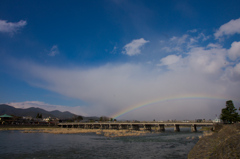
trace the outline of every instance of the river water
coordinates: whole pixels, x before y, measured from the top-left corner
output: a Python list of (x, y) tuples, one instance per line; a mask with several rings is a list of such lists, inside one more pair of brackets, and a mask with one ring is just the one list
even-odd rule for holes
[(182, 128), (180, 132), (173, 132), (173, 130), (168, 129), (163, 133), (151, 133), (143, 136), (110, 138), (102, 135), (97, 135), (93, 133), (83, 134), (59, 134), (37, 133), (23, 133), (19, 131), (0, 131), (0, 158), (5, 159), (47, 159), (45, 158), (54, 159), (106, 159), (116, 159), (120, 158), (125, 159), (146, 159), (150, 158), (167, 159), (186, 159), (189, 152), (198, 141), (198, 136), (203, 134), (200, 132), (191, 133), (189, 128)]

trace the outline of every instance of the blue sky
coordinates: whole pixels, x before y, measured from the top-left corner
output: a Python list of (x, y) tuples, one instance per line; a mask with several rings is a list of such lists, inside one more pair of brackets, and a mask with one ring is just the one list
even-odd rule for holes
[[(150, 1), (134, 0), (127, 1), (123, 0), (81, 1), (9, 1), (1, 0), (0, 6), (0, 103), (8, 103), (18, 108), (39, 107), (49, 110), (59, 109), (63, 111), (67, 110), (80, 115), (109, 116), (148, 101), (154, 101), (158, 99), (178, 97), (190, 97), (179, 101), (170, 101), (166, 103), (156, 103), (128, 113), (120, 117), (129, 119), (144, 120), (190, 119), (201, 118), (212, 119), (219, 115), (221, 110), (225, 105), (225, 100), (230, 99), (234, 101), (235, 106), (239, 108), (240, 72), (240, 13), (239, 8), (240, 2), (236, 0), (228, 1), (162, 1), (154, 0)], [(192, 99), (199, 96), (207, 98), (199, 99)]]

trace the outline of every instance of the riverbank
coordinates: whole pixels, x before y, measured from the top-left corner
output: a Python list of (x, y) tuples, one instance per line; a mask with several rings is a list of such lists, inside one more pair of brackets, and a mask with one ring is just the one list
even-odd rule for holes
[(235, 159), (240, 158), (240, 124), (238, 123), (239, 124), (225, 125), (221, 125), (217, 126), (215, 132), (210, 132), (205, 134), (197, 143), (189, 153), (188, 155), (188, 159), (202, 159), (209, 158), (207, 159), (224, 158), (233, 158)]

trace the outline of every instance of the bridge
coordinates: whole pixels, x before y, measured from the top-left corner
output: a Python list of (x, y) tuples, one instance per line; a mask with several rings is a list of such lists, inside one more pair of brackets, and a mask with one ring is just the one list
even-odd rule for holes
[(210, 122), (91, 122), (87, 123), (79, 122), (75, 122), (71, 123), (59, 123), (58, 126), (62, 128), (73, 128), (92, 129), (108, 129), (125, 130), (123, 129), (130, 130), (140, 130), (141, 127), (143, 130), (147, 130), (151, 131), (152, 130), (161, 131), (165, 131), (165, 127), (174, 127), (174, 131), (176, 131), (176, 132), (180, 131), (180, 126), (183, 127), (191, 127), (191, 131), (194, 132), (198, 131), (197, 130), (197, 127), (207, 126), (211, 126), (213, 129), (214, 131), (214, 123)]

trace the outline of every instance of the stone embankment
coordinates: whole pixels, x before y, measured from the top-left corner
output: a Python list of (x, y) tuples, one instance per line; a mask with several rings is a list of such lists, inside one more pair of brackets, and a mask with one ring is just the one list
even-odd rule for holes
[(216, 130), (213, 132), (205, 133), (205, 135), (201, 138), (200, 138), (198, 142), (193, 148), (188, 155), (188, 159), (240, 159), (240, 124), (238, 123), (239, 124), (224, 125), (220, 125), (216, 126)]

